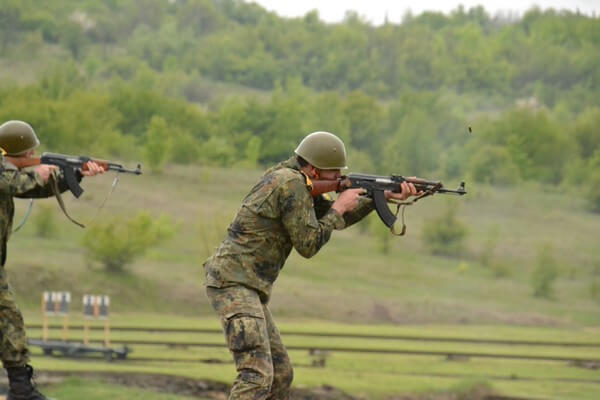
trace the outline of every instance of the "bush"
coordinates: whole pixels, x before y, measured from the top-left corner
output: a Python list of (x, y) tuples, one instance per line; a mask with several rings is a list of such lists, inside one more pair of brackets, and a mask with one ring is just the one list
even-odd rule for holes
[(462, 254), (465, 248), (465, 242), (468, 232), (466, 226), (456, 217), (457, 209), (455, 206), (448, 206), (444, 214), (425, 222), (423, 234), (423, 239), (426, 247), (430, 249), (431, 253), (435, 255), (458, 256)]
[(534, 291), (533, 295), (536, 297), (549, 298), (553, 296), (554, 289), (553, 286), (555, 281), (558, 277), (558, 267), (555, 259), (552, 253), (552, 249), (550, 245), (543, 245), (538, 252), (537, 261), (537, 265), (532, 276), (532, 283)]
[(500, 237), (500, 230), (498, 226), (495, 226), (489, 230), (480, 255), (480, 261), (483, 267), (490, 268), (495, 278), (502, 278), (510, 275), (511, 271), (508, 265), (499, 260), (495, 253)]
[(102, 263), (109, 272), (122, 272), (125, 266), (131, 263), (138, 257), (144, 254), (147, 249), (171, 237), (174, 233), (174, 226), (167, 217), (162, 216), (154, 220), (149, 214), (140, 211), (138, 215), (127, 220), (120, 218), (115, 218), (91, 226), (83, 236), (83, 245), (90, 260), (98, 261)]

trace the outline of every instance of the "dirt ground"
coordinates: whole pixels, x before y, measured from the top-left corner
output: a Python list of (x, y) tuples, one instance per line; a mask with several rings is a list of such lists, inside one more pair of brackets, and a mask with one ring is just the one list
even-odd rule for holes
[[(113, 384), (128, 386), (133, 386), (161, 393), (175, 394), (214, 400), (226, 400), (230, 387), (222, 383), (205, 380), (197, 380), (189, 378), (166, 375), (154, 374), (119, 373), (81, 372), (56, 372), (38, 371), (36, 375), (36, 382), (41, 385), (58, 384), (68, 377), (74, 377), (91, 379)], [(494, 394), (487, 387), (476, 387), (465, 393), (453, 394), (432, 394), (419, 396), (403, 395), (391, 397), (385, 400), (527, 400), (521, 398), (507, 397)], [(290, 400), (369, 400), (362, 397), (356, 397), (330, 386), (324, 386), (316, 388), (305, 389), (293, 388)], [(6, 390), (6, 379), (1, 379), (0, 384), (0, 393)]]

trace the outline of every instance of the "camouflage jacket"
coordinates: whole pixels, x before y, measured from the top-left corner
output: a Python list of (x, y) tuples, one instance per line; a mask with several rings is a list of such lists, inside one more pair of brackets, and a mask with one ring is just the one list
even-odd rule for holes
[(215, 252), (204, 264), (206, 276), (206, 285), (212, 287), (224, 287), (233, 284), (240, 284), (258, 290), (263, 302), (268, 302), (272, 287), (293, 247), (304, 257), (309, 258), (316, 254), (329, 239), (334, 229), (343, 229), (359, 221), (374, 209), (371, 199), (361, 199), (358, 208), (341, 216), (330, 207), (334, 202), (322, 196), (312, 199), (306, 178), (300, 171), (300, 166), (293, 157), (266, 171), (244, 200), (234, 220), (228, 228), (228, 235)]
[[(6, 260), (7, 252), (7, 244), (12, 228), (14, 213), (14, 202), (13, 197), (24, 198), (46, 198), (54, 195), (51, 187), (48, 183), (44, 184), (38, 174), (31, 170), (19, 170), (12, 164), (5, 161), (0, 154), (0, 265), (4, 265)], [(61, 192), (67, 190), (66, 184), (60, 173), (55, 175), (58, 182), (58, 187)]]

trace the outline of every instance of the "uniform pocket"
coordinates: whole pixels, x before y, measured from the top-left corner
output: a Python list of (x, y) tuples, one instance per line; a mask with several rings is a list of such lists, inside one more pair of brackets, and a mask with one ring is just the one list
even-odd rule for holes
[(255, 349), (265, 345), (265, 343), (268, 339), (266, 336), (266, 327), (264, 319), (255, 315), (245, 314), (237, 314), (227, 319), (225, 334), (227, 339), (228, 348), (232, 351), (239, 352)]

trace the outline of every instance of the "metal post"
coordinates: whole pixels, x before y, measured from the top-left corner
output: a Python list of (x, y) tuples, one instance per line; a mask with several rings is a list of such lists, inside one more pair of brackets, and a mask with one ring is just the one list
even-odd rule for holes
[(88, 345), (89, 341), (89, 319), (85, 318), (84, 321), (84, 345)]
[(44, 292), (42, 296), (42, 308), (43, 320), (42, 335), (42, 339), (45, 343), (47, 341), (48, 331), (48, 320), (46, 312), (46, 304), (48, 293), (49, 292)]
[(105, 347), (108, 348), (110, 347), (110, 327), (109, 320), (107, 317), (105, 320)]
[(68, 338), (68, 315), (65, 314), (63, 317), (63, 341), (66, 342), (67, 342)]

